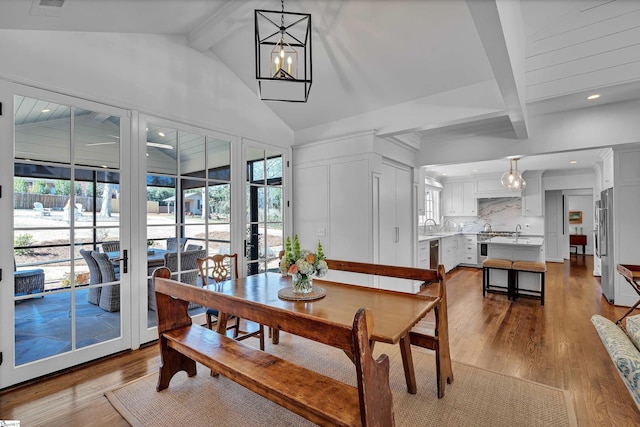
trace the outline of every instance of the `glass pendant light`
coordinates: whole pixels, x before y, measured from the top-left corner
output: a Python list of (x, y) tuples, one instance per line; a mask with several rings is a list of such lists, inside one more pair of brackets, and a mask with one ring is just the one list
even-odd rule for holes
[[(510, 159), (510, 166), (509, 170), (502, 175), (501, 180), (502, 185), (512, 191), (517, 192), (523, 191), (526, 187), (526, 182), (522, 176), (517, 169), (517, 163), (519, 159)], [(515, 169), (512, 167), (515, 161)]]

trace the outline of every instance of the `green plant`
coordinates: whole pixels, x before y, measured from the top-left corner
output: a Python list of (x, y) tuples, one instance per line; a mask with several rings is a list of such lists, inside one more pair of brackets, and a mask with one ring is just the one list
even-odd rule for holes
[(24, 248), (33, 245), (35, 241), (32, 235), (28, 233), (18, 234), (20, 235), (15, 236), (14, 241), (14, 247), (23, 247), (23, 248), (14, 250), (15, 254), (20, 255), (34, 255), (34, 250), (30, 248)]

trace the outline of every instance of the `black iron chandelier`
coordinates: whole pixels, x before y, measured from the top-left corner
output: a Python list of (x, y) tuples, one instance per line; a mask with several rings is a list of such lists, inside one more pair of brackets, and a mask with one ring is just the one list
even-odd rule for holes
[(284, 12), (284, 0), (281, 0), (282, 11), (255, 10), (255, 36), (256, 78), (258, 82), (258, 91), (261, 101), (307, 102), (312, 82), (311, 14)]

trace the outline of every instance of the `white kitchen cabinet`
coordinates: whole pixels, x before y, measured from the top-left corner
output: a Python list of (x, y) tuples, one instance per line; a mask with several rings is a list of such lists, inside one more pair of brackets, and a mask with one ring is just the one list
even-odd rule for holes
[(477, 207), (476, 188), (476, 184), (475, 180), (471, 181), (467, 181), (463, 182), (463, 216), (477, 216)]
[(417, 194), (417, 207), (418, 215), (425, 215), (425, 172), (422, 168), (418, 170)]
[(522, 216), (543, 216), (542, 178), (542, 171), (535, 171), (533, 172), (525, 172), (524, 177), (526, 183), (526, 187), (522, 194)]
[(606, 189), (614, 187), (614, 157), (613, 152), (610, 148), (603, 157), (602, 172), (602, 189)]
[(443, 215), (448, 216), (477, 216), (477, 200), (475, 194), (475, 181), (466, 181), (462, 182), (445, 182), (442, 195)]
[(418, 249), (418, 268), (429, 269), (430, 267), (430, 241), (424, 240), (419, 242)]
[(440, 248), (440, 264), (443, 264), (447, 273), (454, 268), (457, 264), (459, 258), (458, 253), (459, 242), (458, 235), (441, 237)]
[(477, 266), (477, 234), (466, 234), (462, 236), (462, 244), (461, 250), (462, 256), (460, 260), (459, 264), (471, 266)]
[(407, 168), (384, 162), (382, 162), (382, 174), (380, 178), (380, 200), (379, 204), (380, 214), (380, 257), (381, 263), (394, 265), (413, 266), (413, 255), (411, 248), (413, 240), (412, 235), (412, 215), (411, 206), (412, 184), (411, 171)]

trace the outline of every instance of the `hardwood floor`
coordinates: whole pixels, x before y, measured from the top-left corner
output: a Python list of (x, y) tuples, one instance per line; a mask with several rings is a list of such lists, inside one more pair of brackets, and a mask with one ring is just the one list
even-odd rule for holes
[[(536, 300), (521, 298), (514, 302), (507, 301), (506, 296), (490, 294), (483, 299), (481, 287), (481, 270), (470, 268), (458, 268), (448, 275), (448, 290), (451, 351), (453, 360), (568, 390), (572, 393), (580, 426), (640, 426), (640, 414), (590, 322), (591, 314), (598, 313), (614, 321), (624, 313), (626, 308), (610, 306), (601, 295), (599, 279), (592, 276), (593, 257), (578, 256), (561, 263), (548, 263), (545, 307)], [(70, 372), (0, 393), (0, 419), (19, 419), (24, 426), (52, 425), (89, 426), (118, 426), (127, 424), (110, 405), (104, 396), (105, 392), (146, 374), (158, 372), (159, 362), (156, 346), (150, 346), (93, 363)], [(429, 316), (424, 322), (433, 322)]]

